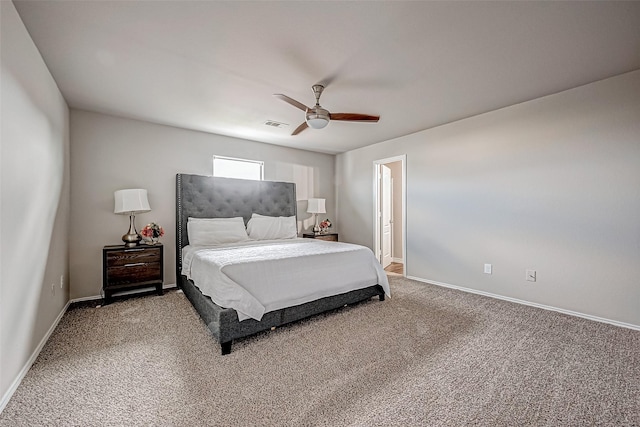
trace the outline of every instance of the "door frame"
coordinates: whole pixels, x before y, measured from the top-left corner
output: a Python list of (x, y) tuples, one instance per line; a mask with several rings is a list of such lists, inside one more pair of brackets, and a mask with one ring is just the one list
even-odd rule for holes
[[(402, 230), (401, 234), (402, 240), (402, 251), (403, 277), (407, 275), (406, 236), (407, 225), (406, 216), (406, 154), (404, 154), (373, 161), (373, 198), (374, 202), (372, 207), (374, 228), (373, 232), (374, 236), (374, 254), (380, 263), (381, 257), (381, 230), (380, 213), (381, 209), (380, 188), (381, 170), (380, 165), (397, 162), (401, 162), (402, 169), (401, 176), (402, 183), (401, 188), (401, 201), (402, 211), (401, 215), (402, 221)], [(394, 194), (394, 198), (399, 196)]]

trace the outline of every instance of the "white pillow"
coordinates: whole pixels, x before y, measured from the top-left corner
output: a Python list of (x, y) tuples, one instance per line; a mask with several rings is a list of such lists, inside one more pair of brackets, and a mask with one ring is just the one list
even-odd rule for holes
[(188, 222), (208, 221), (217, 222), (237, 222), (242, 221), (244, 224), (244, 221), (242, 217), (232, 217), (226, 218), (228, 217), (222, 218), (216, 217), (212, 218), (206, 217), (188, 217)]
[(247, 232), (250, 238), (254, 240), (288, 239), (297, 237), (297, 224), (295, 216), (285, 217), (272, 217), (259, 215), (254, 213), (249, 221), (247, 225)]
[(249, 240), (242, 217), (230, 218), (196, 218), (188, 217), (187, 230), (190, 245), (196, 245), (205, 246), (239, 242)]

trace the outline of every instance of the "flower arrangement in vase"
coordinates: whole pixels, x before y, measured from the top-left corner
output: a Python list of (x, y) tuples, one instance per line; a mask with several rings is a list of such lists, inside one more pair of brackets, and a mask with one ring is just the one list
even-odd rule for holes
[(321, 234), (326, 234), (328, 231), (328, 227), (329, 229), (332, 225), (329, 219), (328, 218), (324, 220), (319, 224)]
[(158, 243), (159, 237), (162, 237), (164, 234), (164, 229), (159, 225), (154, 222), (148, 224), (141, 230), (141, 234), (145, 240), (147, 244), (153, 245)]

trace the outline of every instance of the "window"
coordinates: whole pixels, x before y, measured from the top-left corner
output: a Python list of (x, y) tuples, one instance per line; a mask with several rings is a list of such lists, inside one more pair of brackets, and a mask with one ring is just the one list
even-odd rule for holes
[(263, 180), (263, 172), (264, 164), (262, 161), (258, 161), (234, 158), (215, 156), (213, 158), (213, 176), (219, 177), (235, 178), (257, 180)]

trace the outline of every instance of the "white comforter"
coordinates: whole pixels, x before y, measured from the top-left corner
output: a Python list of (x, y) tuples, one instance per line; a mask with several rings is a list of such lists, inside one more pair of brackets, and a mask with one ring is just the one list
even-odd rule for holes
[(377, 284), (382, 286), (386, 294), (390, 296), (389, 284), (384, 270), (369, 248), (352, 244), (299, 238), (287, 240), (253, 241), (222, 245), (213, 247), (187, 246), (183, 248), (183, 258), (182, 273), (194, 282), (199, 289), (221, 307), (232, 308), (238, 312), (239, 321), (249, 318), (260, 320), (264, 313), (363, 288)]

